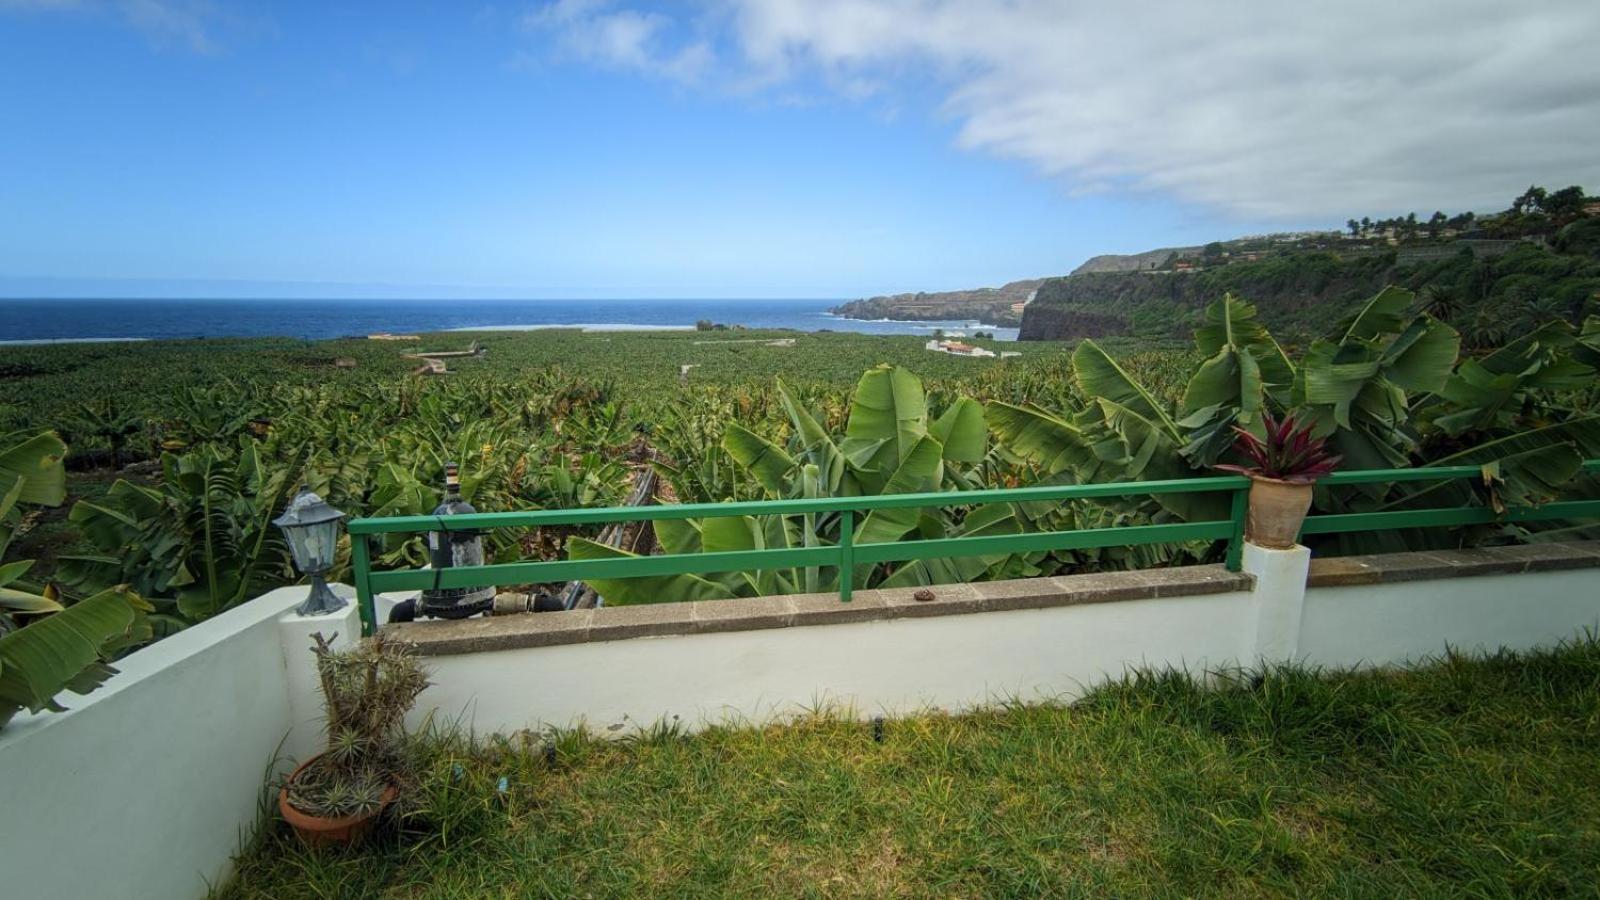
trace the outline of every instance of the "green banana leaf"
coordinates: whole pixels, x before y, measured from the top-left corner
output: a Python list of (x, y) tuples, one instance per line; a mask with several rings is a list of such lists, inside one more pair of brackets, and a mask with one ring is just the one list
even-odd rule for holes
[(1086, 483), (1120, 477), (1121, 471), (1107, 472), (1108, 463), (1098, 456), (1085, 433), (1075, 424), (1038, 408), (1019, 406), (1001, 401), (992, 401), (985, 405), (985, 420), (1008, 452), (1039, 467), (1044, 474), (1070, 473), (1075, 480)]
[(739, 464), (752, 474), (765, 491), (774, 498), (783, 498), (787, 493), (787, 481), (789, 473), (795, 468), (797, 462), (780, 447), (736, 423), (730, 423), (725, 430), (722, 446)]
[(23, 708), (36, 712), (42, 709), (63, 710), (53, 699), (63, 690), (86, 694), (116, 671), (103, 661), (109, 645), (139, 629), (143, 615), (153, 608), (124, 587), (105, 591), (0, 637), (0, 727)]
[[(601, 595), (608, 606), (638, 605), (651, 603), (730, 599), (739, 595), (727, 586), (698, 575), (670, 575), (620, 579), (585, 579), (587, 583)], [(579, 560), (633, 558), (637, 555), (584, 538), (574, 537), (567, 542), (567, 551), (570, 559)]]
[(800, 445), (800, 456), (817, 469), (821, 484), (825, 485), (827, 494), (831, 496), (840, 495), (847, 466), (843, 455), (828, 433), (792, 396), (780, 380), (775, 384), (781, 403), (791, 421)]
[(1174, 439), (1174, 443), (1181, 443), (1177, 427), (1162, 404), (1157, 401), (1133, 378), (1092, 340), (1083, 340), (1073, 352), (1074, 372), (1080, 387), (1087, 397), (1109, 401), (1156, 425)]
[(985, 425), (984, 405), (963, 395), (957, 398), (942, 415), (929, 426), (929, 434), (941, 443), (943, 448), (944, 458), (947, 462), (978, 463), (983, 461), (988, 451), (988, 431)]
[[(937, 491), (942, 480), (943, 450), (938, 441), (925, 435), (913, 446), (885, 484), (881, 494), (886, 495)], [(874, 509), (856, 526), (854, 542), (860, 544), (898, 541), (917, 527), (921, 511), (915, 508)]]
[[(0, 484), (8, 491), (19, 478), (23, 486), (13, 502), (56, 507), (66, 498), (65, 470), (62, 462), (67, 452), (66, 444), (51, 431), (29, 437), (0, 451)], [(8, 442), (18, 436), (12, 434), (0, 439)]]

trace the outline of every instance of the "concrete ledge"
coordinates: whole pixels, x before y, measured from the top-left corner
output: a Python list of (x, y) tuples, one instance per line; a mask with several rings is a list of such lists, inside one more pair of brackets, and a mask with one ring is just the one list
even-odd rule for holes
[[(1216, 565), (906, 588), (855, 591), (850, 603), (842, 603), (836, 594), (806, 594), (677, 603), (481, 618), (458, 621), (429, 621), (386, 625), (385, 632), (415, 645), (422, 655), (445, 655), (664, 636), (742, 631), (1045, 608), (1127, 600), (1188, 597), (1251, 590), (1253, 578)], [(931, 599), (917, 599), (921, 591), (931, 592)]]
[(1469, 576), (1567, 570), (1600, 567), (1600, 541), (1534, 544), (1457, 550), (1448, 550), (1312, 559), (1308, 587), (1327, 587), (1404, 582)]

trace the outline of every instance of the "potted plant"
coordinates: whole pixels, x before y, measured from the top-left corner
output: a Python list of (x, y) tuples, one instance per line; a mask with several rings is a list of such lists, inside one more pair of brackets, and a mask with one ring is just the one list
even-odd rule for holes
[(320, 633), (313, 635), (317, 669), (326, 712), (327, 749), (296, 767), (279, 792), (279, 811), (306, 844), (313, 846), (353, 842), (366, 834), (383, 811), (398, 798), (405, 780), (403, 718), (427, 683), (425, 670), (405, 644), (378, 635), (348, 650), (335, 652)]
[(1245, 475), (1252, 479), (1248, 502), (1246, 538), (1262, 547), (1284, 549), (1295, 546), (1300, 530), (1311, 504), (1314, 482), (1334, 469), (1343, 458), (1328, 451), (1325, 439), (1313, 436), (1311, 425), (1299, 426), (1292, 414), (1277, 422), (1269, 413), (1263, 413), (1264, 439), (1236, 426), (1235, 451), (1250, 461), (1248, 465), (1218, 464), (1216, 468)]

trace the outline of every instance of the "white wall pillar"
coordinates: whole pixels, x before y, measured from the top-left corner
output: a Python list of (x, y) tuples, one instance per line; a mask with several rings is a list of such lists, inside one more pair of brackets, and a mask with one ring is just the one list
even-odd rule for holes
[(322, 615), (303, 616), (291, 609), (278, 618), (292, 726), (281, 751), (297, 764), (321, 749), (323, 736), (323, 704), (315, 663), (312, 635), (319, 632), (336, 648), (352, 647), (361, 637), (361, 623), (354, 589), (344, 585), (330, 585), (335, 594), (349, 601), (342, 609)]
[(1300, 654), (1299, 639), (1311, 553), (1308, 548), (1299, 545), (1285, 550), (1270, 549), (1246, 542), (1241, 567), (1256, 578), (1254, 593), (1256, 606), (1254, 643), (1242, 655), (1258, 664), (1296, 661)]

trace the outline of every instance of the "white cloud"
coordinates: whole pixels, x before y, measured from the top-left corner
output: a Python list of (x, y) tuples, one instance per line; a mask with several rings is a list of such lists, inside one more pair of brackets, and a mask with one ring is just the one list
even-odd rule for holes
[(719, 60), (704, 37), (671, 41), (673, 22), (660, 12), (635, 12), (592, 0), (563, 0), (536, 13), (574, 55), (605, 65), (675, 78), (678, 55), (693, 54), (693, 69), (703, 83), (780, 85), (814, 76), (850, 97), (870, 96), (913, 79), (938, 85), (963, 147), (1023, 161), (1079, 190), (1149, 191), (1250, 218), (1325, 218), (1416, 209), (1498, 207), (1531, 181), (1553, 186), (1576, 182), (1600, 189), (1600, 112), (1600, 4), (1592, 0), (1431, 0), (1343, 0), (1336, 4), (1245, 2), (1066, 2), (1062, 0), (718, 0), (696, 21), (717, 23), (725, 49)]
[(670, 34), (675, 21), (664, 14), (623, 9), (613, 10), (607, 0), (558, 0), (525, 15), (523, 27), (531, 32), (551, 34), (563, 53), (583, 61), (610, 68), (629, 70), (687, 83), (699, 80), (712, 62), (713, 52), (705, 41), (675, 41)]
[(196, 53), (209, 54), (217, 52), (219, 48), (208, 33), (207, 21), (213, 13), (209, 4), (201, 0), (120, 0), (117, 5), (129, 23), (157, 42), (171, 41), (184, 45)]

